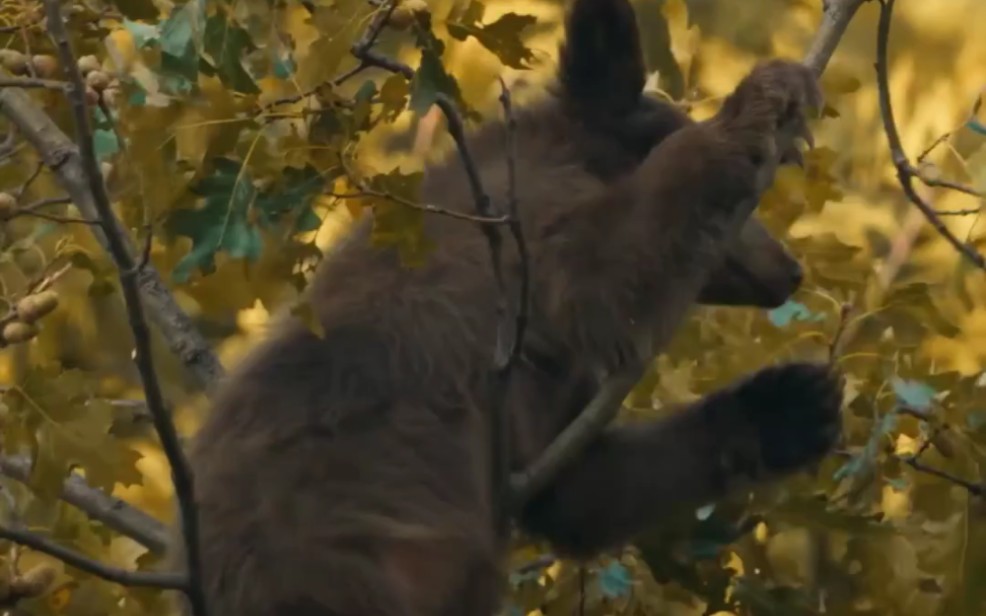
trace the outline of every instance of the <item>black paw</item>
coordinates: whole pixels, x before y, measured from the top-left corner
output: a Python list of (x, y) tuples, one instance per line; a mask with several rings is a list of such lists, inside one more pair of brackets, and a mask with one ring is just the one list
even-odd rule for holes
[(764, 369), (737, 385), (733, 393), (741, 413), (753, 426), (758, 436), (762, 467), (768, 472), (779, 474), (797, 471), (816, 462), (829, 453), (837, 441), (841, 432), (841, 409), (843, 398), (841, 380), (827, 364), (791, 363)]

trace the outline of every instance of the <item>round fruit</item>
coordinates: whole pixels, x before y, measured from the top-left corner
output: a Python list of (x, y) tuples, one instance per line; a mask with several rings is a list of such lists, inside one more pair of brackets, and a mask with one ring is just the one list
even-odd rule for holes
[(51, 312), (57, 307), (59, 302), (57, 293), (52, 290), (46, 290), (39, 293), (26, 296), (17, 303), (16, 310), (19, 319), (26, 323), (33, 323)]
[(30, 340), (36, 336), (38, 332), (38, 328), (34, 325), (15, 320), (10, 322), (5, 325), (2, 331), (2, 337), (7, 343), (12, 344), (22, 343)]

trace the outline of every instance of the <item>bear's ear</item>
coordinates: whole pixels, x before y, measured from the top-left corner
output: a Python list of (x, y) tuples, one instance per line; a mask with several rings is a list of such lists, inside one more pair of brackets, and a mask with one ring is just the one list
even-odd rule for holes
[(565, 39), (560, 52), (559, 78), (562, 88), (563, 99), (584, 113), (620, 114), (631, 110), (639, 100), (645, 83), (645, 69), (634, 11), (628, 0), (574, 0), (566, 18)]

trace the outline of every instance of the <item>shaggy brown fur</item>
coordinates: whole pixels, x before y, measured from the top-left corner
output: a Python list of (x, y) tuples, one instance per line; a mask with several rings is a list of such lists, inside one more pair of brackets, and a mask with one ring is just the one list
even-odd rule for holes
[[(475, 224), (434, 216), (425, 229), (436, 248), (421, 268), (403, 268), (394, 250), (371, 247), (368, 222), (360, 223), (323, 265), (311, 292), (325, 335), (321, 340), (297, 323), (288, 323), (248, 358), (224, 385), (191, 453), (200, 515), (206, 590), (214, 616), (487, 616), (499, 605), (501, 541), (494, 530), (488, 409), (497, 297), (485, 241)], [(803, 128), (805, 107), (819, 104), (815, 81), (801, 65), (777, 61), (757, 67), (736, 89), (716, 117), (695, 124), (671, 107), (642, 97), (643, 69), (632, 10), (626, 0), (576, 0), (567, 20), (558, 91), (542, 103), (518, 113), (518, 197), (532, 257), (532, 326), (505, 403), (511, 421), (515, 471), (529, 463), (571, 419), (597, 386), (578, 365), (613, 369), (636, 356), (635, 340), (646, 335), (660, 351), (695, 301), (776, 305), (798, 285), (799, 268), (748, 215)], [(622, 543), (674, 507), (699, 505), (748, 480), (764, 480), (800, 469), (827, 453), (839, 429), (840, 388), (824, 366), (793, 364), (771, 368), (654, 423), (610, 428), (523, 511), (519, 523), (568, 554), (585, 555)], [(505, 194), (504, 126), (492, 123), (469, 139), (487, 190), (493, 195)], [(461, 166), (454, 160), (427, 170), (423, 200), (470, 212), (473, 206)], [(512, 290), (518, 281), (518, 258), (508, 250), (504, 256)]]

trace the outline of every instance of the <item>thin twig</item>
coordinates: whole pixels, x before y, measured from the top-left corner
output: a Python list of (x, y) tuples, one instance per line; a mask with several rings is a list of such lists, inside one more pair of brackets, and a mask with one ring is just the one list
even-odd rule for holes
[(934, 476), (959, 486), (963, 488), (974, 496), (982, 496), (986, 493), (986, 489), (983, 485), (975, 483), (952, 474), (935, 467), (929, 466), (923, 462), (916, 456), (903, 456), (899, 459), (916, 471)]
[(77, 217), (60, 215), (37, 211), (29, 210), (19, 210), (14, 212), (7, 218), (13, 218), (19, 216), (27, 216), (64, 224), (74, 224), (97, 225), (102, 224), (97, 220), (88, 219)]
[(62, 223), (75, 223), (91, 225), (97, 225), (101, 224), (99, 220), (54, 214), (40, 211), (42, 208), (54, 205), (63, 205), (73, 202), (69, 197), (58, 197), (56, 198), (47, 198), (22, 206), (15, 208), (3, 217), (5, 219), (11, 219), (20, 216), (28, 216), (52, 221)]
[(965, 216), (979, 214), (983, 210), (980, 208), (965, 208), (967, 209), (949, 210), (935, 210), (935, 214), (939, 216)]
[(277, 99), (263, 106), (260, 111), (266, 112), (280, 105), (295, 103), (314, 94), (324, 87), (337, 87), (373, 65), (362, 58), (376, 42), (397, 6), (397, 2), (388, 2), (386, 6), (376, 13), (361, 37), (351, 48), (352, 54), (358, 61), (357, 65), (328, 80), (317, 85), (301, 93)]
[[(530, 260), (520, 217), (516, 180), (516, 121), (513, 111), (511, 96), (505, 82), (501, 79), (501, 94), (499, 99), (504, 112), (507, 180), (506, 208), (509, 229), (518, 254), (520, 270), (520, 286), (512, 336), (508, 336), (508, 315), (504, 308), (498, 328), (497, 347), (495, 366), (498, 373), (498, 386), (503, 393), (508, 390), (513, 369), (522, 349), (528, 318), (530, 286)], [(511, 483), (510, 462), (512, 458), (509, 421), (505, 417), (502, 392), (492, 415), (494, 436), (493, 451), (498, 455), (494, 482), (497, 492), (495, 502), (500, 504), (500, 530), (507, 528), (511, 514), (516, 513), (513, 506), (513, 492)], [(502, 300), (506, 305), (506, 296)]]
[[(530, 287), (530, 258), (520, 219), (516, 177), (516, 132), (517, 126), (513, 111), (510, 92), (505, 82), (500, 77), (501, 93), (499, 100), (504, 111), (505, 129), (505, 142), (508, 186), (507, 187), (507, 204), (508, 228), (514, 240), (520, 262), (520, 291), (513, 339), (506, 362), (515, 362), (522, 347), (528, 319)], [(509, 367), (505, 363), (504, 370)]]
[(183, 574), (167, 572), (150, 572), (132, 571), (107, 565), (61, 545), (46, 537), (24, 530), (0, 526), (0, 538), (54, 557), (66, 564), (108, 581), (131, 587), (146, 587), (175, 590), (184, 590), (186, 586), (186, 578)]
[(959, 192), (980, 198), (986, 198), (986, 193), (961, 183), (945, 179), (933, 178), (928, 177), (917, 168), (911, 167), (910, 172), (927, 186), (932, 187), (944, 188)]
[(986, 269), (986, 259), (971, 246), (961, 241), (945, 224), (935, 211), (933, 207), (918, 194), (914, 185), (914, 178), (921, 179), (920, 175), (909, 161), (904, 151), (895, 120), (889, 91), (887, 58), (889, 34), (895, 0), (880, 0), (880, 11), (877, 35), (876, 68), (879, 102), (882, 121), (900, 184), (906, 196), (924, 215), (928, 221), (942, 237), (946, 239), (960, 254), (981, 269)]
[(429, 204), (418, 203), (392, 194), (372, 189), (362, 185), (357, 192), (347, 193), (326, 193), (331, 197), (344, 200), (371, 197), (388, 200), (403, 206), (425, 212), (483, 224), (505, 224), (509, 221), (506, 216), (501, 216), (489, 218), (452, 210)]
[(15, 196), (20, 199), (40, 175), (44, 168), (44, 164), (43, 161), (39, 161), (36, 165), (34, 171), (30, 174), (16, 191)]
[(950, 131), (941, 135), (937, 138), (918, 155), (915, 161), (919, 164), (923, 163), (926, 158), (941, 144), (947, 140), (952, 136), (952, 132)]
[(52, 89), (62, 91), (66, 89), (68, 84), (64, 82), (52, 80), (29, 77), (15, 77), (0, 76), (0, 88), (8, 87)]
[(195, 616), (204, 616), (208, 613), (201, 579), (201, 561), (199, 548), (198, 518), (195, 504), (192, 472), (182, 450), (178, 435), (165, 404), (155, 370), (150, 341), (150, 331), (144, 315), (134, 258), (128, 245), (118, 227), (95, 153), (94, 142), (85, 94), (85, 85), (72, 49), (58, 0), (45, 0), (49, 33), (55, 44), (66, 77), (72, 87), (69, 94), (83, 166), (107, 242), (108, 249), (120, 272), (119, 278), (135, 343), (134, 361), (140, 374), (146, 401), (164, 452), (169, 462), (179, 508), (183, 537), (185, 541), (187, 581), (184, 590), (188, 597), (191, 609)]

